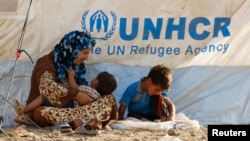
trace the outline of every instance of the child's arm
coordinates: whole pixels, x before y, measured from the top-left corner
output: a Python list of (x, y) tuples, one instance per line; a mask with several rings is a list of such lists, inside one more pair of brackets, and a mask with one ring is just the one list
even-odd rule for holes
[(23, 109), (23, 113), (29, 113), (33, 111), (37, 108), (42, 105), (43, 96), (41, 95), (39, 95), (39, 96), (35, 98), (35, 99), (25, 106), (24, 111)]
[(75, 80), (75, 71), (73, 70), (69, 70), (68, 73), (68, 80), (69, 78), (68, 82), (69, 80), (69, 86), (74, 89), (77, 89), (78, 87), (78, 86)]
[(119, 116), (118, 120), (122, 120), (125, 112), (127, 108), (127, 106), (123, 104), (120, 104), (118, 112)]
[(174, 103), (168, 98), (164, 98), (166, 104), (168, 109), (169, 115), (166, 119), (166, 121), (175, 121), (175, 112), (176, 112)]

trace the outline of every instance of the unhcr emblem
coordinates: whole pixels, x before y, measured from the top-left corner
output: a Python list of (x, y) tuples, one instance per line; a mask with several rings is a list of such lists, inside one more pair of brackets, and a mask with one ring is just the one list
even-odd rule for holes
[[(104, 35), (100, 37), (93, 37), (96, 39), (105, 40), (109, 40), (107, 39), (111, 38), (115, 31), (117, 22), (115, 21), (117, 20), (116, 16), (114, 12), (110, 11), (112, 17), (113, 23), (112, 21), (112, 25), (109, 30), (109, 24), (110, 22), (108, 16), (101, 10), (97, 10), (94, 14), (90, 16), (89, 21), (90, 32), (98, 31), (96, 32), (100, 33), (104, 33)], [(86, 24), (86, 20), (89, 10), (87, 11), (85, 11), (82, 16), (82, 20), (81, 22), (83, 31), (87, 31)]]

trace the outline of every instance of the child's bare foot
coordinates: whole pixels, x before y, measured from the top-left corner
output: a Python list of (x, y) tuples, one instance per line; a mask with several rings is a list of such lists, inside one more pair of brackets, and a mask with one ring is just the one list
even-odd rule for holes
[(19, 103), (19, 101), (15, 99), (13, 102), (13, 104), (15, 108), (15, 110), (18, 116), (22, 115), (25, 108), (25, 106), (23, 104)]
[(19, 124), (30, 125), (31, 123), (32, 122), (28, 119), (28, 115), (22, 114), (24, 115), (21, 115), (13, 119), (13, 121)]

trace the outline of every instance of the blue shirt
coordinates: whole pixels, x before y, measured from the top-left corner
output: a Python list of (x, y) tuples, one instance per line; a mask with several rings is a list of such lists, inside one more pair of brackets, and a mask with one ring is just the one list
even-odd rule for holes
[[(130, 111), (136, 112), (140, 112), (144, 114), (148, 114), (151, 110), (150, 101), (150, 95), (146, 92), (141, 89), (141, 80), (136, 82), (135, 82), (128, 86), (123, 95), (120, 101), (119, 100), (120, 104), (126, 105), (128, 108), (128, 112), (132, 112)], [(164, 92), (163, 90), (162, 94), (164, 97), (168, 97), (168, 96), (165, 90)]]

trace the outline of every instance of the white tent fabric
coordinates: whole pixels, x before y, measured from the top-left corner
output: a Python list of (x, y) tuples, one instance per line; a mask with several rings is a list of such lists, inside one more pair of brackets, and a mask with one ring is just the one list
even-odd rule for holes
[[(99, 71), (108, 71), (116, 76), (118, 83), (118, 87), (114, 93), (118, 104), (123, 92), (128, 85), (146, 75), (151, 67), (156, 64), (163, 64), (170, 67), (173, 71), (173, 84), (169, 96), (175, 104), (177, 112), (182, 112), (191, 119), (198, 120), (201, 125), (216, 124), (250, 124), (249, 114), (250, 110), (249, 100), (250, 88), (250, 58), (249, 54), (250, 36), (250, 0), (240, 0), (236, 1), (230, 0), (208, 0), (204, 1), (192, 0), (161, 1), (127, 0), (122, 1), (108, 0), (104, 2), (96, 0), (88, 1), (76, 0), (72, 1), (62, 0), (45, 0), (33, 1), (31, 7), (23, 41), (22, 48), (28, 52), (35, 63), (33, 65), (23, 52), (15, 65), (15, 54), (30, 1), (24, 0), (0, 0), (0, 96), (0, 112), (4, 119), (3, 125), (8, 127), (16, 124), (11, 120), (16, 116), (13, 108), (8, 102), (4, 112), (5, 98), (10, 102), (15, 98), (25, 104), (30, 88), (30, 75), (37, 59), (50, 51), (64, 34), (72, 30), (92, 30), (91, 34), (97, 38), (97, 44), (86, 63), (87, 71), (86, 78), (90, 81)], [(98, 23), (94, 22), (90, 25), (91, 17), (97, 17), (96, 13), (106, 17), (107, 31), (105, 32), (104, 24), (98, 29)], [(207, 37), (204, 33), (209, 33)], [(12, 73), (14, 74), (11, 82)]]

